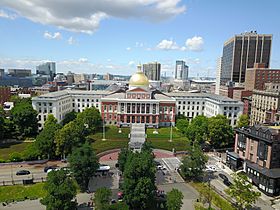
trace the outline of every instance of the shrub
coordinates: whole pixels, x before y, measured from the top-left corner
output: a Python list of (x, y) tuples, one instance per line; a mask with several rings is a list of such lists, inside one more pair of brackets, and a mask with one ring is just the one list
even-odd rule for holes
[(22, 158), (22, 154), (18, 152), (14, 152), (10, 154), (9, 159), (11, 162), (19, 162), (23, 160)]

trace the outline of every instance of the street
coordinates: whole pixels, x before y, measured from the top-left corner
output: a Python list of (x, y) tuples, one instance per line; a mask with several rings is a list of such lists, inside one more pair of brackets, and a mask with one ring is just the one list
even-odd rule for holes
[[(224, 190), (228, 188), (223, 182), (222, 178), (219, 177), (219, 174), (224, 174), (228, 178), (231, 183), (233, 183), (233, 181), (231, 175), (229, 175), (233, 173), (233, 171), (223, 164), (221, 158), (218, 157), (213, 155), (214, 154), (210, 154), (209, 157), (209, 159), (207, 165), (216, 166), (217, 170), (213, 175), (211, 179), (211, 186), (215, 187), (220, 193), (226, 194)], [(271, 197), (264, 195), (266, 194), (261, 193), (261, 197), (259, 198), (254, 206), (254, 209), (269, 210), (273, 210), (278, 208), (272, 208), (270, 199), (272, 199)], [(253, 187), (257, 190), (258, 190), (257, 187)]]

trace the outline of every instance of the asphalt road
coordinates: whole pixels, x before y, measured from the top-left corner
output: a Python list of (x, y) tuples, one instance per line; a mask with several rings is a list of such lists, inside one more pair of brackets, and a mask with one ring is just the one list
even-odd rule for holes
[[(23, 165), (19, 165), (1, 166), (0, 169), (0, 185), (3, 185), (3, 182), (5, 182), (5, 184), (12, 184), (12, 180), (14, 180), (14, 182), (22, 182), (22, 180), (31, 179), (33, 178), (35, 181), (39, 181), (43, 178), (45, 180), (47, 175), (48, 174), (44, 172), (44, 167), (48, 165), (57, 166), (60, 168), (66, 166), (66, 164), (65, 163), (57, 162), (49, 162), (51, 163), (40, 165), (39, 164), (33, 165), (26, 165), (28, 164)], [(16, 172), (20, 170), (26, 170), (30, 171), (30, 174), (28, 175), (16, 175)]]

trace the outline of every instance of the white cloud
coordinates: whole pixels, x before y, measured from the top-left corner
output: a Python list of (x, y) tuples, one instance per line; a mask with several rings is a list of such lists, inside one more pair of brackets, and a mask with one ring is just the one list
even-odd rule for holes
[(56, 40), (62, 39), (62, 36), (60, 32), (57, 32), (53, 33), (53, 34), (47, 31), (44, 33), (44, 38), (49, 39), (58, 39)]
[(161, 41), (156, 47), (157, 49), (164, 50), (178, 50), (181, 48), (172, 40), (165, 40), (165, 39)]
[(194, 37), (187, 39), (185, 43), (187, 47), (190, 51), (202, 51), (203, 49), (204, 41), (202, 37), (198, 36), (194, 36)]
[(113, 0), (59, 0), (61, 1), (53, 0), (7, 0), (0, 0), (0, 7), (8, 8), (18, 13), (18, 15), (22, 16), (34, 22), (46, 25), (51, 25), (68, 30), (78, 32), (93, 34), (98, 28), (100, 23), (103, 19), (112, 17), (126, 19), (130, 18), (141, 19), (155, 22), (164, 20), (185, 12), (186, 8), (185, 5), (182, 5), (182, 0)]
[(140, 42), (136, 42), (135, 45), (135, 47), (139, 48), (138, 47), (140, 48), (144, 46), (144, 43)]
[(75, 44), (76, 42), (76, 41), (72, 36), (70, 37), (69, 38), (67, 41), (68, 44), (71, 45)]
[(88, 59), (86, 58), (80, 58), (78, 61), (81, 63), (87, 63), (88, 61)]
[(129, 51), (132, 49), (129, 47), (127, 47), (126, 50)]
[(15, 14), (10, 14), (3, 10), (0, 10), (0, 18), (5, 18), (13, 20), (18, 16)]
[(129, 61), (128, 65), (131, 66), (135, 66), (135, 61)]
[[(185, 43), (186, 46), (181, 46), (177, 45), (177, 43), (171, 39), (169, 40), (165, 39), (161, 41), (160, 42), (156, 47), (155, 49), (164, 50), (172, 50), (187, 51), (185, 50), (194, 51), (202, 51), (203, 49), (203, 47), (204, 41), (202, 37), (194, 36), (194, 37), (187, 39)], [(151, 48), (147, 48), (147, 50), (151, 50)]]

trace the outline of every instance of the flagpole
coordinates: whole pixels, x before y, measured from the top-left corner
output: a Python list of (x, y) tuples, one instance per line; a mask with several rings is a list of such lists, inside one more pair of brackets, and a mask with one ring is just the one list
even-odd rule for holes
[(106, 141), (105, 132), (105, 115), (104, 113), (103, 124), (103, 136), (102, 141)]
[(172, 129), (173, 125), (172, 127), (173, 113), (173, 108), (172, 110), (170, 122), (170, 127), (171, 125), (170, 130), (170, 137), (169, 142), (172, 142), (172, 132), (173, 130)]

